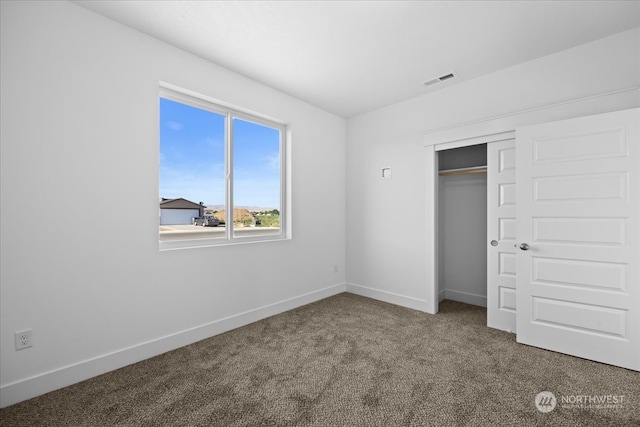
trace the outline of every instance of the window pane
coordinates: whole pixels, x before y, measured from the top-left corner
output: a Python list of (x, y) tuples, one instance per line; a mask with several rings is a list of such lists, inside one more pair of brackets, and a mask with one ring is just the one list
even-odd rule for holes
[(233, 150), (233, 225), (234, 237), (243, 237), (280, 234), (281, 191), (281, 133), (279, 129), (274, 128), (233, 117), (233, 134), (232, 138)]
[(160, 205), (160, 241), (212, 238), (225, 238), (224, 223), (225, 195), (225, 116), (160, 97), (160, 171), (159, 175)]

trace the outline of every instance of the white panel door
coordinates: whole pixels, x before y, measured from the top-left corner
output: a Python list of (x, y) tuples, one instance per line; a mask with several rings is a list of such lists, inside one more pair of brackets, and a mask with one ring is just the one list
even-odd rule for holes
[(487, 143), (487, 323), (489, 327), (511, 332), (516, 332), (516, 187), (516, 166), (515, 139)]
[(517, 237), (521, 245), (517, 255), (517, 342), (640, 371), (640, 109), (628, 110), (533, 126), (517, 129)]

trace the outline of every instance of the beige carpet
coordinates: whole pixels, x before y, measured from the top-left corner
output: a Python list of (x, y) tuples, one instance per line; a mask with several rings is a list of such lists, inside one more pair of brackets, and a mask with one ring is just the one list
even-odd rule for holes
[[(345, 293), (238, 329), (13, 406), (0, 411), (1, 426), (415, 426), (605, 426), (640, 425), (640, 373), (517, 344), (514, 335), (486, 328), (486, 309), (445, 300), (438, 315), (430, 315)], [(623, 402), (607, 408), (577, 404), (577, 396), (609, 396), (623, 396)], [(541, 391), (550, 391), (558, 398), (555, 410), (544, 414), (535, 407), (535, 396)], [(574, 408), (562, 407), (562, 397), (573, 400)]]

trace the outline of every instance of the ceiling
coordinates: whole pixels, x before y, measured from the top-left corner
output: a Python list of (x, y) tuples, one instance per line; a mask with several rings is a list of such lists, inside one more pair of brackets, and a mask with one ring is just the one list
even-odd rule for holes
[[(629, 29), (640, 26), (640, 1), (296, 1), (91, 1), (74, 1), (74, 3), (340, 116), (349, 117), (465, 81), (489, 73)], [(428, 87), (423, 82), (451, 72), (457, 73), (455, 78)]]

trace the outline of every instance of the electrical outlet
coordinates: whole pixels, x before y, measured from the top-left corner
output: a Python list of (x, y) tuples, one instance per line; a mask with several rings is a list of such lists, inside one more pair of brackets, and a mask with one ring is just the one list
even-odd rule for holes
[(25, 348), (32, 347), (32, 330), (29, 329), (21, 331), (15, 331), (15, 342), (16, 350), (20, 350)]

